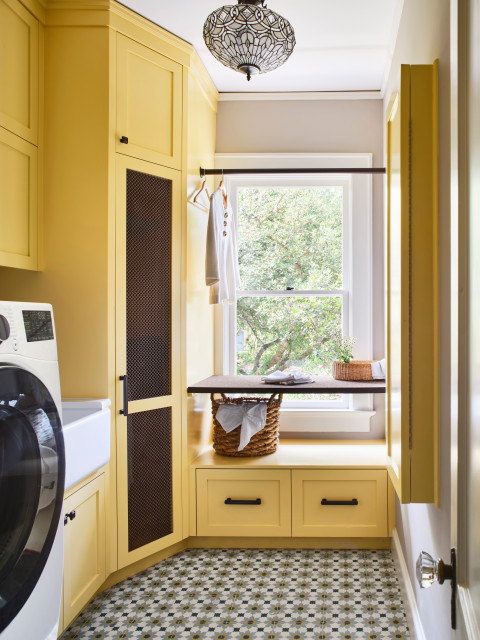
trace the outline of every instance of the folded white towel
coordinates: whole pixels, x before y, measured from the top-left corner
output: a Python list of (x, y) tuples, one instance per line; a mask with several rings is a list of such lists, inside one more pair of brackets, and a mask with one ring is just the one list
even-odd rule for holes
[(307, 374), (303, 372), (285, 372), (277, 371), (267, 376), (262, 376), (261, 380), (266, 383), (273, 384), (281, 384), (285, 385), (311, 383), (315, 380)]
[(253, 436), (264, 428), (266, 423), (267, 402), (260, 402), (256, 403), (232, 404), (224, 403), (219, 405), (216, 415), (218, 421), (227, 434), (228, 434), (241, 424), (240, 439), (238, 451), (242, 451), (246, 447)]
[(377, 379), (386, 379), (386, 361), (387, 360), (384, 359), (371, 363), (372, 374), (372, 378)]

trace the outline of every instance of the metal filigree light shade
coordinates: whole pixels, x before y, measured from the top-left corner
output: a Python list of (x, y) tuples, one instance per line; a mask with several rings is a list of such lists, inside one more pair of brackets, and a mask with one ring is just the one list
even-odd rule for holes
[(245, 74), (249, 81), (252, 74), (269, 72), (282, 65), (289, 57), (295, 47), (295, 37), (293, 28), (287, 20), (273, 11), (269, 10), (264, 4), (264, 0), (238, 0), (238, 5), (232, 5), (223, 6), (211, 13), (204, 24), (203, 35), (206, 45), (215, 58), (228, 67)]

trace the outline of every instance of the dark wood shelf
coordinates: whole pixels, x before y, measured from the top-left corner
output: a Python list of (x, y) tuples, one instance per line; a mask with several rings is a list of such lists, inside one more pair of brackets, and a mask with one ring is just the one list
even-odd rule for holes
[(290, 385), (266, 384), (261, 381), (261, 376), (211, 376), (187, 387), (187, 392), (192, 393), (256, 393), (263, 394), (280, 393), (284, 394), (327, 393), (385, 393), (386, 385), (384, 380), (357, 382), (337, 380), (329, 376), (315, 376), (315, 382), (306, 384)]

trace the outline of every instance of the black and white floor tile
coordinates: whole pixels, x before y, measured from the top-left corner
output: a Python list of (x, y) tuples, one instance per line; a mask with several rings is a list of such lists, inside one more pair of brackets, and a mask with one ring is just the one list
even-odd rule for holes
[(61, 640), (350, 640), (408, 640), (409, 634), (391, 552), (382, 550), (211, 550), (186, 550), (159, 563), (102, 593), (89, 605), (63, 634)]

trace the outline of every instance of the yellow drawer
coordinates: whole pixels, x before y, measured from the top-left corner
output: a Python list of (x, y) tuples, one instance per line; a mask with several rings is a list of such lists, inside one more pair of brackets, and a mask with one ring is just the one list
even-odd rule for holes
[[(196, 473), (197, 487), (197, 536), (291, 536), (291, 505), (290, 470), (214, 470), (198, 469)], [(249, 504), (242, 504), (241, 501), (249, 501)]]
[[(387, 472), (383, 470), (293, 470), (292, 475), (292, 535), (307, 537), (387, 537)], [(350, 502), (354, 504), (331, 504), (335, 502)]]

